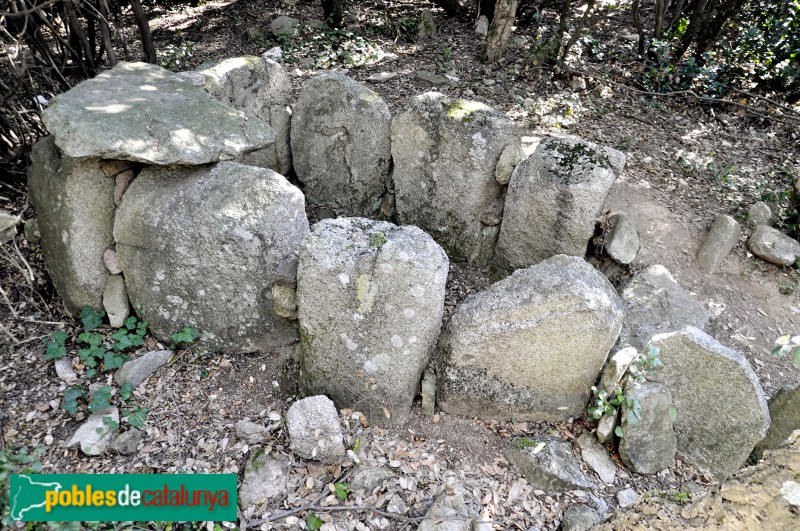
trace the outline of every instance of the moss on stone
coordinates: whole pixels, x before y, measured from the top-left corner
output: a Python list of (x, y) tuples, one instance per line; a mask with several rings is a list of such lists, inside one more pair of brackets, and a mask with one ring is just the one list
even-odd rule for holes
[(478, 102), (467, 100), (459, 99), (454, 101), (446, 111), (446, 115), (453, 120), (457, 120), (463, 123), (467, 123), (472, 120), (476, 112), (485, 108), (485, 106)]

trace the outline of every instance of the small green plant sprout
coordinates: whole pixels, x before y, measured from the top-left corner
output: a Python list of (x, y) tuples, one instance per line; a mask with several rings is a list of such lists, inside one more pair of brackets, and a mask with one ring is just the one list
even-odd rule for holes
[(592, 401), (592, 405), (587, 409), (587, 416), (589, 420), (598, 420), (606, 415), (616, 414), (618, 406), (622, 404), (625, 400), (623, 393), (622, 387), (617, 387), (611, 395), (604, 390), (599, 390), (594, 386), (591, 387), (594, 397)]
[(797, 368), (800, 368), (800, 335), (795, 336), (785, 335), (778, 338), (775, 343), (776, 347), (772, 350), (771, 354), (776, 357), (781, 357), (789, 354), (791, 363)]
[(335, 494), (340, 501), (344, 501), (350, 493), (350, 484), (345, 482), (338, 482), (334, 484)]
[(77, 412), (79, 404), (78, 403), (78, 399), (85, 397), (85, 392), (80, 386), (72, 386), (64, 391), (62, 401), (62, 408), (69, 413), (73, 414)]
[(200, 337), (200, 331), (191, 327), (184, 327), (180, 332), (174, 333), (169, 336), (172, 342), (171, 347), (173, 351), (178, 349), (183, 344), (190, 344)]
[(370, 236), (369, 246), (374, 247), (380, 252), (382, 248), (388, 241), (387, 237), (381, 232), (377, 232)]
[(99, 312), (88, 306), (85, 306), (81, 311), (79, 315), (83, 325), (85, 332), (89, 332), (102, 326), (103, 322), (103, 318), (106, 314), (104, 309)]
[(312, 512), (307, 515), (305, 519), (306, 523), (306, 529), (310, 531), (317, 531), (322, 528), (323, 522), (315, 513)]
[(660, 358), (660, 348), (649, 344), (646, 351), (638, 354), (632, 365), (628, 368), (628, 375), (632, 377), (636, 383), (641, 383), (645, 381), (647, 377), (652, 375), (653, 371), (661, 367), (663, 364)]
[(56, 331), (50, 335), (49, 341), (45, 340), (46, 350), (45, 359), (49, 361), (55, 359), (64, 357), (67, 353), (65, 342), (68, 336), (67, 331)]
[(123, 416), (131, 427), (140, 428), (144, 426), (147, 416), (149, 412), (149, 409), (140, 407), (139, 406), (135, 406), (128, 410), (123, 411)]

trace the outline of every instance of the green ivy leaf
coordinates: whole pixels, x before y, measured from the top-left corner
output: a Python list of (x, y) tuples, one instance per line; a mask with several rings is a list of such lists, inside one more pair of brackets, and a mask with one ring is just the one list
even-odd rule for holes
[(621, 438), (624, 436), (624, 431), (622, 427), (621, 426), (617, 426), (614, 431), (615, 435)]
[(191, 343), (197, 339), (200, 335), (199, 330), (191, 327), (184, 327), (181, 331), (170, 335), (169, 337), (173, 341), (175, 348), (182, 343)]
[(103, 341), (104, 337), (100, 334), (92, 332), (84, 332), (76, 337), (78, 342), (85, 343), (93, 347), (97, 347), (101, 345)]
[(61, 358), (67, 355), (67, 351), (65, 346), (53, 341), (47, 343), (46, 347), (45, 360), (51, 360)]
[(323, 522), (315, 513), (311, 512), (306, 517), (306, 529), (310, 531), (317, 531), (323, 526)]
[(124, 411), (123, 414), (126, 418), (129, 424), (134, 427), (140, 428), (144, 426), (149, 409), (143, 408), (137, 406), (128, 411)]
[(123, 401), (128, 401), (131, 396), (133, 389), (132, 383), (124, 383), (120, 388), (120, 396)]
[(111, 386), (106, 385), (93, 392), (92, 399), (88, 406), (90, 411), (95, 412), (100, 411), (109, 407), (110, 407), (111, 391)]
[(336, 497), (341, 501), (344, 501), (350, 493), (350, 484), (345, 482), (338, 482), (334, 484)]
[(124, 327), (128, 330), (133, 330), (137, 327), (137, 323), (138, 319), (134, 316), (132, 315), (125, 319), (124, 323)]
[(92, 378), (96, 373), (96, 369), (90, 369), (85, 372), (85, 376), (88, 378)]
[(100, 327), (102, 324), (102, 318), (105, 314), (105, 311), (98, 312), (86, 305), (81, 311), (79, 316), (83, 324), (85, 331), (90, 331)]
[(74, 414), (78, 408), (78, 399), (85, 396), (85, 392), (81, 387), (74, 386), (65, 390), (63, 394), (62, 404), (62, 408), (68, 412)]

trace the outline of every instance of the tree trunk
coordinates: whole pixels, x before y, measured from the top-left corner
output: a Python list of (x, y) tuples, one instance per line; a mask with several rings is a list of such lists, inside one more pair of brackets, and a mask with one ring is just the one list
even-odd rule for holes
[(325, 21), (333, 27), (339, 27), (342, 25), (344, 17), (344, 0), (322, 0), (322, 4)]
[(157, 56), (153, 42), (148, 20), (146, 15), (139, 0), (130, 0), (131, 6), (135, 15), (137, 25), (139, 29), (146, 62), (153, 64), (157, 64)]
[(495, 63), (502, 57), (510, 37), (515, 17), (518, 0), (497, 0), (495, 7), (495, 13), (481, 55), (481, 61), (488, 63)]

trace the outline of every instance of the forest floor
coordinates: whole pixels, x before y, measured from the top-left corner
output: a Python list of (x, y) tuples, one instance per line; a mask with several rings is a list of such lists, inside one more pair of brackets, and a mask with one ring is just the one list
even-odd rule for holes
[[(307, 25), (323, 17), (318, 1), (237, 0), (208, 2), (197, 8), (181, 7), (152, 14), (151, 22), (164, 65), (187, 71), (208, 60), (263, 52), (281, 45), (296, 97), (305, 80), (326, 69), (339, 69), (360, 82), (381, 71), (398, 75), (389, 81), (368, 84), (396, 113), (411, 96), (435, 88), (414, 76), (421, 70), (451, 77), (434, 89), (445, 94), (479, 100), (505, 113), (532, 137), (570, 133), (624, 151), (628, 157), (625, 171), (611, 189), (605, 208), (628, 214), (637, 224), (643, 248), (626, 276), (653, 264), (661, 264), (713, 314), (708, 333), (748, 357), (768, 397), (783, 385), (800, 383), (800, 370), (770, 353), (779, 335), (800, 333), (800, 278), (795, 268), (774, 266), (753, 256), (746, 247), (748, 206), (759, 200), (768, 201), (780, 223), (785, 214), (786, 193), (800, 176), (800, 129), (777, 118), (765, 119), (743, 108), (716, 109), (686, 95), (654, 96), (635, 89), (629, 79), (642, 69), (633, 42), (624, 36), (633, 33), (627, 9), (601, 8), (596, 34), (576, 44), (577, 61), (566, 76), (531, 63), (534, 28), (517, 27), (504, 60), (491, 69), (475, 60), (481, 44), (471, 21), (449, 18), (432, 8), (438, 33), (426, 42), (411, 42), (406, 33), (421, 4), (407, 0), (352, 2), (351, 30), (335, 32)], [(8, 329), (0, 362), (0, 411), (5, 445), (44, 447), (44, 472), (241, 472), (250, 448), (234, 435), (235, 422), (245, 417), (258, 422), (283, 415), (294, 398), (298, 355), (294, 348), (248, 356), (207, 356), (187, 350), (136, 392), (136, 400), (150, 410), (144, 445), (136, 455), (87, 458), (74, 448), (63, 448), (84, 415), (71, 416), (60, 408), (60, 398), (66, 386), (44, 360), (42, 341), (58, 328), (77, 333), (77, 324), (66, 316), (46, 277), (40, 250), (20, 232), (12, 244), (2, 246), (2, 300), (0, 318)], [(533, 490), (501, 454), (511, 435), (552, 433), (570, 441), (593, 426), (582, 419), (562, 424), (484, 422), (442, 414), (425, 418), (417, 405), (405, 427), (389, 430), (362, 425), (356, 412), (347, 415), (349, 445), (360, 439), (359, 460), (368, 464), (385, 464), (398, 474), (386, 488), (370, 496), (340, 502), (328, 489), (333, 482), (352, 480), (354, 462), (331, 468), (293, 460), (289, 495), (272, 512), (306, 506), (306, 510), (275, 524), (300, 528), (311, 509), (326, 523), (323, 529), (412, 529), (440, 491), (460, 485), (468, 501), (499, 529), (556, 529), (566, 506), (579, 502), (614, 511), (617, 491), (630, 487), (647, 496), (673, 498), (683, 492), (708, 489), (715, 483), (681, 462), (656, 476), (631, 475), (619, 464), (616, 483), (592, 491), (550, 495)], [(714, 217), (725, 212), (742, 221), (743, 238), (716, 274), (701, 273), (693, 260)], [(466, 296), (490, 285), (488, 274), (468, 266), (453, 264), (448, 284), (447, 313)], [(278, 39), (270, 35), (269, 24), (278, 15), (294, 16), (305, 23), (296, 39)], [(30, 219), (24, 188), (0, 203), (2, 207)], [(410, 510), (401, 518), (379, 513), (392, 493), (401, 495)], [(273, 450), (290, 455), (283, 426), (275, 425)], [(270, 509), (241, 513), (240, 522), (261, 519)], [(360, 506), (349, 513), (324, 510), (341, 503)], [(759, 101), (737, 101), (758, 108)]]

